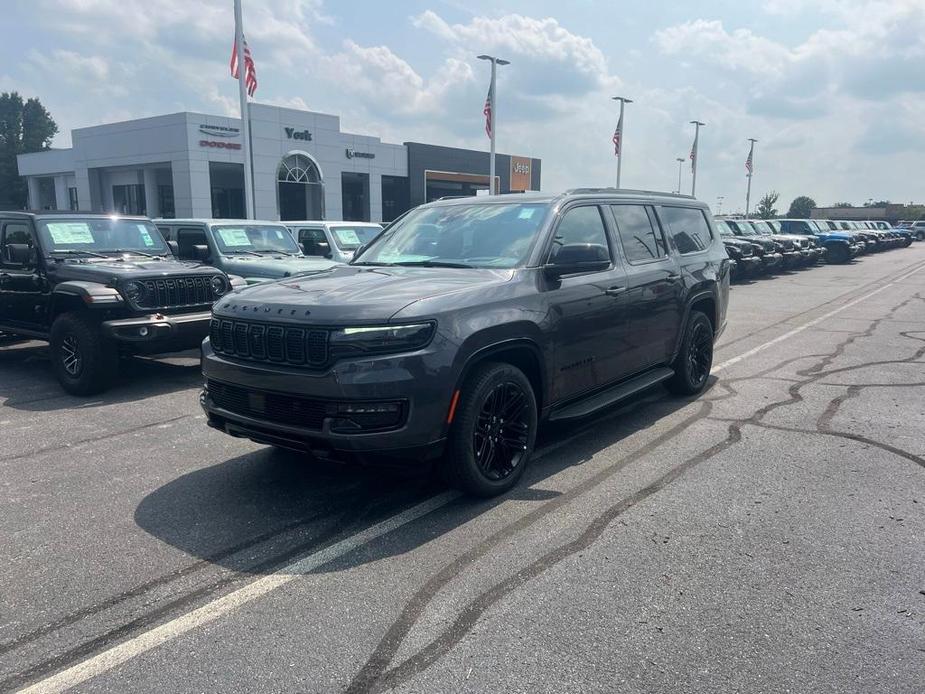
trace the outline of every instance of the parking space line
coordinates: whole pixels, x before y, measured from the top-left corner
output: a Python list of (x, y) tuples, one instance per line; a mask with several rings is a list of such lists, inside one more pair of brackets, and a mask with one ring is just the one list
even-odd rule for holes
[(835, 309), (805, 323), (781, 335), (714, 366), (713, 373), (718, 372), (744, 360), (772, 346), (788, 339), (881, 292), (901, 282), (910, 276), (925, 268), (925, 263), (888, 283), (857, 298)]
[[(362, 546), (453, 502), (462, 495), (458, 492), (445, 492), (412, 507), (394, 516), (288, 565), (274, 573), (258, 579), (230, 593), (114, 646), (56, 674), (41, 680), (20, 691), (30, 694), (61, 692), (106, 672), (133, 658), (168, 642), (198, 627), (212, 622), (226, 614)], [(925, 268), (923, 264), (888, 283), (754, 348), (714, 366), (714, 372), (725, 369), (798, 334), (897, 284)]]
[(194, 629), (210, 622), (290, 582), (299, 576), (306, 574), (370, 542), (447, 505), (461, 496), (460, 492), (445, 492), (332, 545), (292, 563), (274, 573), (261, 578), (179, 617), (153, 628), (20, 691), (31, 694), (62, 692)]

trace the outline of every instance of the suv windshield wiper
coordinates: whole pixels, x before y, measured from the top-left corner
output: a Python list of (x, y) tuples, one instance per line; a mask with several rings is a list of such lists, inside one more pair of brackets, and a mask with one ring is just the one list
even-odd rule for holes
[(289, 256), (295, 255), (295, 251), (289, 251), (278, 249), (260, 249), (254, 252), (257, 254), (269, 253), (285, 255)]
[(470, 269), (475, 267), (466, 263), (449, 262), (433, 260), (424, 260), (422, 261), (410, 261), (394, 263), (395, 266), (418, 267), (456, 268)]
[(112, 251), (106, 251), (113, 253), (122, 253), (139, 255), (150, 258), (161, 258), (165, 256), (150, 254), (139, 250), (133, 249), (116, 249)]
[(107, 259), (108, 256), (88, 250), (72, 249), (64, 249), (60, 250), (51, 250), (50, 254), (80, 255), (86, 255), (99, 258)]
[(247, 250), (230, 250), (226, 252), (231, 255), (238, 254), (246, 254), (255, 256), (260, 258), (260, 254), (258, 252)]

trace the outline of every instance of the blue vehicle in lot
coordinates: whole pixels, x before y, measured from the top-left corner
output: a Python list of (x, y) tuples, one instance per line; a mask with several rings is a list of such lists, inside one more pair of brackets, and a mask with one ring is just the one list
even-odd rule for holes
[(832, 263), (846, 263), (864, 251), (864, 244), (854, 235), (846, 231), (834, 231), (824, 221), (807, 219), (780, 219), (781, 232), (815, 237), (818, 242), (826, 248), (826, 261)]

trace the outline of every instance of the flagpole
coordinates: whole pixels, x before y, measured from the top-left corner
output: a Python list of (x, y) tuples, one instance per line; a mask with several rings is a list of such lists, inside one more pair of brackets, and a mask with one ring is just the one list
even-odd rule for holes
[(235, 38), (237, 61), (237, 69), (240, 105), (242, 143), (244, 162), (244, 217), (251, 220), (255, 217), (253, 190), (253, 184), (248, 102), (246, 82), (246, 63), (245, 58), (241, 0), (234, 0)]
[(677, 192), (680, 196), (681, 193), (682, 181), (682, 167), (685, 160), (683, 157), (678, 157), (677, 160), (679, 164), (678, 175), (678, 183)]
[(619, 101), (620, 107), (617, 130), (619, 134), (616, 154), (617, 158), (617, 170), (616, 187), (618, 190), (621, 186), (621, 175), (624, 139), (623, 137), (624, 121), (624, 108), (626, 103), (633, 103), (631, 100), (624, 97), (614, 96), (613, 100)]
[(694, 120), (689, 123), (696, 125), (695, 126), (695, 137), (692, 152), (692, 189), (691, 196), (695, 198), (696, 194), (697, 167), (699, 156), (699, 128), (706, 123)]
[(750, 194), (752, 179), (754, 165), (753, 158), (754, 146), (757, 140), (753, 138), (749, 138), (748, 140), (751, 144), (748, 158), (749, 166), (747, 177), (747, 191), (746, 195), (745, 218), (748, 219), (750, 206)]
[(509, 61), (492, 56), (484, 55), (478, 55), (478, 59), (489, 60), (491, 64), (491, 76), (489, 93), (491, 97), (490, 124), (490, 170), (489, 195), (495, 195), (499, 192), (496, 186), (496, 123), (497, 101), (496, 83), (497, 65), (510, 65)]

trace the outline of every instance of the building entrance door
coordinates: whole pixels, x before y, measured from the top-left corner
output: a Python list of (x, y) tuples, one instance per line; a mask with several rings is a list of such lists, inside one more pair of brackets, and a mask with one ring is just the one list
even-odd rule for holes
[(283, 159), (278, 170), (277, 189), (279, 214), (282, 221), (295, 220), (324, 220), (323, 183), (319, 169), (312, 159), (302, 153), (291, 153)]

